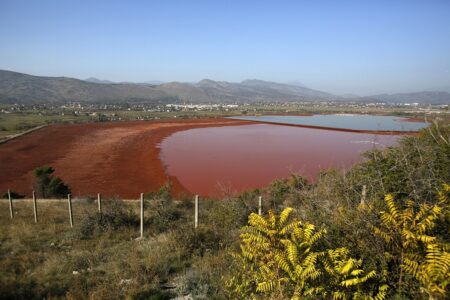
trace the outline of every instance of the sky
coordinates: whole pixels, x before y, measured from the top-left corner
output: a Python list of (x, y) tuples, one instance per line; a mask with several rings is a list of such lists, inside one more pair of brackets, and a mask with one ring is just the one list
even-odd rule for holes
[(382, 93), (412, 92), (423, 90), (439, 90), (450, 91), (450, 0), (410, 0), (300, 1), (242, 1), (170, 1), (128, 1), (0, 0), (0, 69), (45, 76), (65, 76), (83, 79), (93, 77), (115, 81), (143, 82), (152, 80), (194, 82), (205, 78), (235, 82), (247, 79), (257, 79), (287, 83), (299, 82), (309, 87), (338, 94), (368, 95)]

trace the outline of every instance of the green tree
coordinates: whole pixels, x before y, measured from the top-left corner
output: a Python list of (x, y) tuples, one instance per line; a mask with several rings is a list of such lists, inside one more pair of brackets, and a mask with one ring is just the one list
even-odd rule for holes
[(34, 174), (36, 178), (36, 188), (38, 195), (44, 198), (51, 197), (59, 197), (64, 196), (70, 193), (70, 189), (62, 180), (62, 179), (53, 175), (55, 171), (53, 167), (47, 166), (43, 166), (35, 169)]

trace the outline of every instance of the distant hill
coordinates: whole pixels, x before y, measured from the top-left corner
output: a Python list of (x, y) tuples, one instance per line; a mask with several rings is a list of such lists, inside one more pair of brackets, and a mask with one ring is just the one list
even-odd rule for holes
[(108, 80), (104, 80), (93, 77), (90, 77), (84, 80), (92, 83), (109, 84), (113, 84), (117, 83), (124, 84), (142, 84), (159, 85), (164, 83), (163, 81), (155, 80), (148, 81), (142, 82), (116, 82)]
[(304, 87), (302, 87), (259, 80), (246, 80), (239, 83), (233, 83), (222, 81), (216, 81), (205, 79), (194, 85), (194, 86), (202, 90), (209, 98), (227, 102), (275, 102), (306, 101), (323, 100), (336, 98), (334, 95)]
[(304, 86), (271, 82), (253, 79), (235, 83), (205, 79), (197, 83), (168, 82), (170, 83), (153, 82), (155, 84), (143, 83), (117, 83), (92, 77), (85, 80), (63, 77), (49, 77), (35, 76), (9, 71), (0, 70), (0, 103), (60, 103), (71, 102), (94, 103), (119, 103), (130, 102), (139, 103), (171, 103), (178, 102), (201, 103), (231, 103), (317, 101), (337, 100), (342, 101), (378, 101), (399, 103), (404, 102), (415, 103), (450, 104), (450, 94), (445, 92), (427, 92), (387, 95), (377, 95), (368, 97), (352, 98), (346, 98), (321, 91), (308, 88)]
[(143, 82), (145, 84), (159, 85), (164, 83), (163, 81), (155, 80), (152, 80)]
[(107, 80), (102, 80), (94, 77), (90, 77), (84, 80), (90, 82), (94, 83), (109, 84), (113, 84), (114, 82)]
[(365, 98), (369, 100), (374, 99), (381, 102), (392, 103), (410, 103), (433, 104), (450, 104), (450, 93), (446, 92), (432, 91), (422, 91), (424, 92), (407, 93), (387, 94), (383, 94), (370, 96)]
[(35, 76), (14, 72), (0, 70), (0, 103), (57, 103), (74, 102), (97, 103), (135, 102), (140, 101), (172, 101), (175, 99), (167, 99), (167, 94), (151, 85), (118, 84), (96, 83), (65, 77), (47, 77)]

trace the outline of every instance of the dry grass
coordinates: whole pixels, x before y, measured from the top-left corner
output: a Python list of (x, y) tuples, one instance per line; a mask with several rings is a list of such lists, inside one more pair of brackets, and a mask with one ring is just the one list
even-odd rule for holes
[[(103, 201), (103, 216), (97, 215), (97, 202), (89, 200), (74, 200), (72, 205), (74, 214), (74, 228), (70, 228), (67, 200), (38, 200), (38, 208), (39, 222), (35, 225), (32, 200), (14, 200), (14, 219), (10, 220), (8, 200), (0, 200), (0, 299), (27, 299), (31, 298), (64, 299), (120, 299), (124, 298), (139, 299), (169, 299), (178, 295), (193, 293), (198, 286), (192, 284), (193, 280), (188, 276), (202, 277), (205, 294), (218, 289), (209, 287), (205, 265), (200, 263), (203, 253), (214, 256), (226, 247), (215, 246), (215, 241), (222, 238), (223, 230), (218, 231), (218, 226), (213, 226), (205, 230), (193, 231), (192, 208), (184, 202), (171, 202), (163, 205), (153, 202), (146, 202), (145, 240), (136, 240), (139, 235), (139, 201), (127, 201), (107, 200)], [(208, 209), (215, 209), (218, 204), (208, 205)], [(180, 286), (189, 281), (189, 288)], [(175, 216), (169, 225), (166, 220)], [(198, 298), (210, 298), (200, 294)]]

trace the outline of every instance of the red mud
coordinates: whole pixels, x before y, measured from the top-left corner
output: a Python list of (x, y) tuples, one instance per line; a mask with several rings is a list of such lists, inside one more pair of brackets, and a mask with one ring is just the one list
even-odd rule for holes
[(374, 148), (381, 148), (396, 145), (399, 135), (383, 135), (341, 130), (324, 130), (302, 126), (279, 126), (282, 124), (262, 124), (256, 124), (224, 127), (196, 129), (178, 132), (165, 139), (161, 144), (161, 159), (165, 164), (167, 173), (177, 178), (181, 184), (194, 193), (208, 196), (217, 197), (238, 193), (244, 190), (266, 186), (275, 179), (286, 178), (293, 172), (307, 177), (310, 181), (314, 181), (320, 170), (330, 168), (347, 169), (362, 159), (361, 153)]
[(33, 169), (40, 166), (49, 165), (56, 169), (55, 174), (63, 179), (71, 187), (73, 196), (102, 194), (106, 197), (117, 196), (128, 199), (137, 198), (140, 192), (155, 191), (169, 179), (174, 183), (174, 193), (186, 192), (185, 188), (173, 177), (167, 176), (159, 157), (159, 144), (164, 138), (177, 131), (194, 128), (248, 124), (253, 122), (218, 118), (212, 119), (169, 120), (154, 122), (141, 122), (94, 123), (50, 126), (10, 141), (0, 146), (0, 193), (3, 194), (8, 188), (30, 197), (33, 186)]

